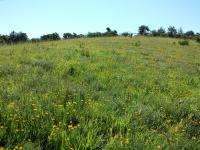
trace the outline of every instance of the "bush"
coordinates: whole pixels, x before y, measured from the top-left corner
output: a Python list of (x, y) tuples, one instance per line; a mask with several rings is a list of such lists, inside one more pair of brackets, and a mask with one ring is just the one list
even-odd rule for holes
[(39, 42), (41, 40), (38, 38), (33, 38), (32, 37), (31, 42), (36, 43), (34, 42)]
[(133, 35), (133, 33), (125, 32), (124, 31), (121, 35), (125, 37), (132, 37)]
[(51, 33), (53, 34), (49, 34), (41, 36), (41, 40), (45, 41), (50, 40), (60, 40), (61, 39), (58, 33)]
[(1, 45), (5, 44), (5, 40), (2, 38), (0, 38), (0, 45)]
[(189, 45), (189, 41), (187, 40), (182, 40), (178, 42), (180, 43), (179, 44), (183, 46)]
[(28, 41), (28, 37), (26, 33), (20, 32), (18, 33), (14, 31), (12, 31), (9, 36), (9, 42), (12, 43), (27, 42)]
[(104, 35), (100, 32), (96, 32), (92, 33), (90, 31), (87, 35), (87, 37), (102, 37)]
[(200, 43), (200, 37), (197, 37), (196, 41), (199, 43)]

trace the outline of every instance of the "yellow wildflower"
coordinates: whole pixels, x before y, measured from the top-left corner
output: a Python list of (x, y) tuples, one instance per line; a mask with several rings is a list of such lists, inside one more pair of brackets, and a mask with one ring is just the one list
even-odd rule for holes
[(161, 149), (161, 146), (159, 145), (157, 145), (157, 149)]
[(129, 144), (129, 139), (127, 139), (129, 138), (125, 139), (124, 143), (127, 144)]

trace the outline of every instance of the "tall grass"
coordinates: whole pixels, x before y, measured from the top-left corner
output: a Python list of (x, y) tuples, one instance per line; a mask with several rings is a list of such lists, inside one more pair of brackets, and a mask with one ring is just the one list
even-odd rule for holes
[(146, 37), (124, 38), (118, 37), (116, 38), (105, 38), (81, 39), (53, 42), (44, 42), (32, 44), (23, 44), (0, 47), (0, 149), (8, 148), (15, 149), (98, 149), (199, 149), (200, 141), (200, 48), (199, 44), (191, 41), (189, 46), (184, 47), (179, 45), (177, 39), (163, 38), (152, 38)]

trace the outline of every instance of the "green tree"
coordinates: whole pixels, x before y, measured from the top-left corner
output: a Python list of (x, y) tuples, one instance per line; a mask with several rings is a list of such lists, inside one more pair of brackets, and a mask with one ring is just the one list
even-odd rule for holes
[(63, 36), (64, 39), (68, 39), (73, 38), (73, 35), (70, 33), (64, 33)]
[(158, 31), (154, 30), (152, 30), (151, 33), (152, 36), (159, 36), (159, 35)]
[(26, 33), (20, 32), (18, 33), (14, 31), (12, 31), (9, 36), (9, 42), (12, 43), (24, 42), (28, 41), (28, 37)]
[(138, 30), (140, 36), (141, 35), (147, 35), (150, 30), (148, 26), (144, 25), (141, 25)]
[(190, 38), (194, 36), (195, 35), (194, 31), (190, 30), (192, 31), (187, 31), (185, 34), (185, 36)]
[(166, 32), (164, 28), (160, 27), (157, 32), (159, 36), (165, 36)]
[(171, 37), (176, 37), (177, 33), (177, 31), (175, 27), (173, 26), (169, 26), (168, 29), (168, 36)]
[(49, 40), (60, 40), (61, 39), (58, 33), (55, 32), (55, 33), (45, 35), (41, 36), (41, 38), (40, 39), (44, 41)]
[(183, 32), (182, 28), (179, 28), (177, 32), (177, 33), (176, 37), (180, 38), (184, 36), (184, 32)]
[(109, 37), (113, 36), (117, 36), (118, 34), (116, 30), (113, 30), (113, 31), (108, 27), (105, 29), (107, 30), (104, 34), (104, 36), (108, 36)]

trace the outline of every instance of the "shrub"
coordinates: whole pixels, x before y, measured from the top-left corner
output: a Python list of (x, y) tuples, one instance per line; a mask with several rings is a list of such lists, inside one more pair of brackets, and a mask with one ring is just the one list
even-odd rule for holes
[(186, 37), (191, 37), (195, 35), (194, 31), (187, 31), (185, 34)]
[(123, 32), (121, 35), (125, 37), (132, 37), (134, 35), (131, 33), (127, 32)]
[(32, 37), (31, 42), (36, 43), (34, 42), (39, 42), (41, 40), (38, 38), (33, 38)]
[(182, 40), (178, 42), (180, 43), (179, 44), (183, 46), (189, 45), (189, 41), (187, 40)]
[(104, 34), (100, 32), (96, 32), (92, 33), (90, 31), (87, 35), (87, 37), (102, 37), (103, 35)]
[(51, 33), (53, 34), (49, 34), (41, 36), (41, 40), (45, 41), (50, 40), (60, 40), (61, 39), (58, 33)]
[(2, 38), (0, 38), (0, 45), (3, 44), (1, 45), (5, 44), (5, 40)]
[(18, 33), (14, 31), (12, 31), (9, 36), (9, 42), (13, 43), (24, 42), (28, 41), (28, 37), (26, 33), (20, 32)]
[(199, 43), (200, 43), (200, 37), (197, 37), (196, 41)]

